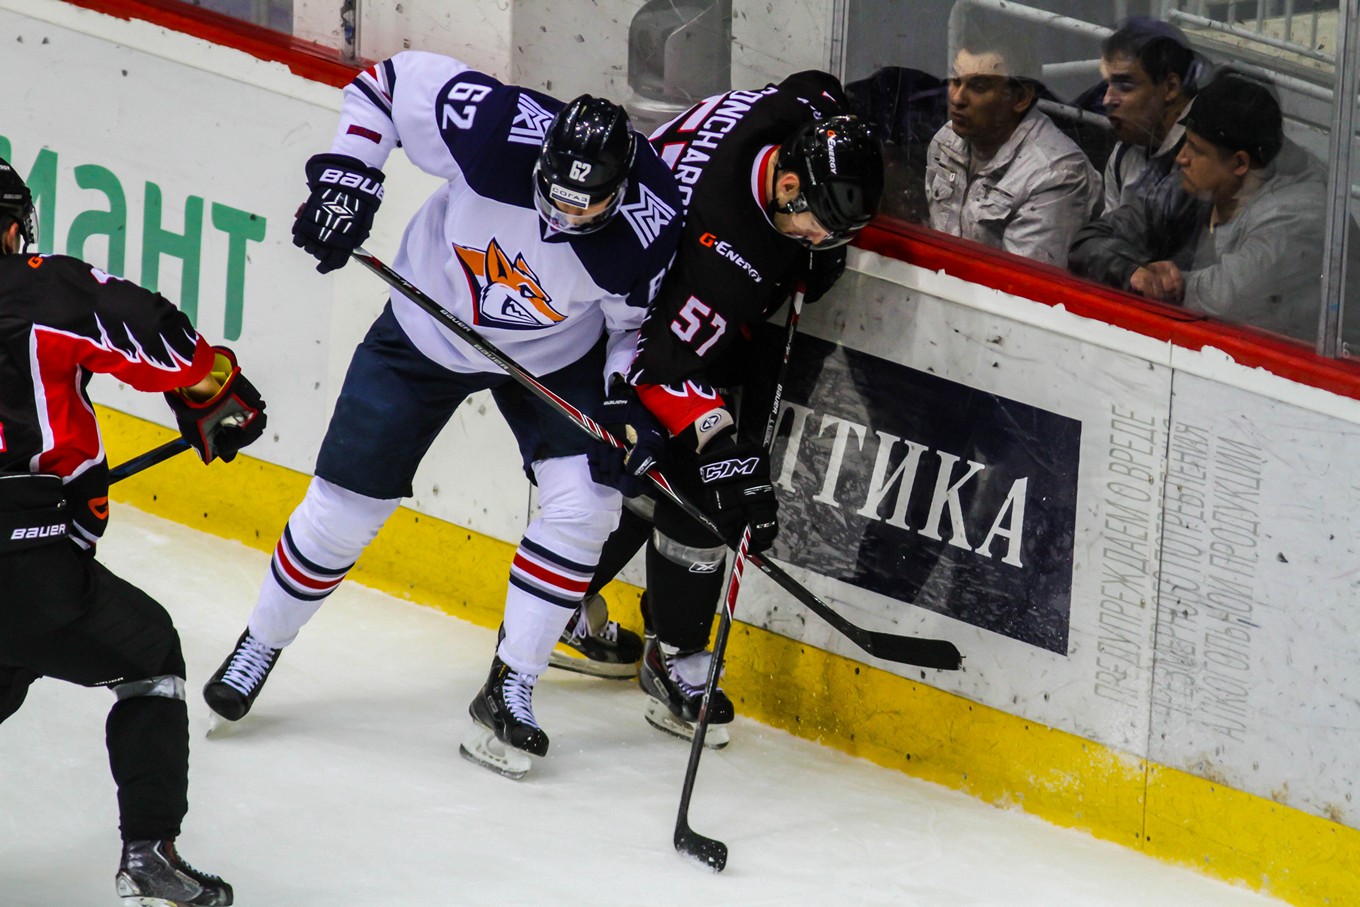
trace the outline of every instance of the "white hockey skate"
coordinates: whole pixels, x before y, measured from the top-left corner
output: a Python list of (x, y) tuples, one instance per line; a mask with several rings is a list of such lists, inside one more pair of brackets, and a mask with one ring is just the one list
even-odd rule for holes
[(522, 779), (533, 765), (530, 756), (545, 756), (549, 746), (549, 737), (537, 724), (532, 711), (532, 693), (536, 678), (511, 670), (498, 656), (493, 659), (488, 681), (471, 702), (468, 710), (475, 724), (460, 743), (459, 752), (465, 759), (514, 780)]
[(624, 679), (635, 676), (643, 647), (642, 638), (609, 619), (607, 604), (598, 593), (587, 598), (574, 614), (562, 634), (559, 644), (550, 654), (550, 666), (590, 676), (612, 679)]
[[(645, 646), (638, 683), (647, 695), (645, 717), (649, 724), (661, 731), (686, 740), (693, 740), (695, 727), (703, 697), (711, 655), (705, 650), (681, 654), (653, 638), (649, 638)], [(721, 688), (714, 690), (704, 741), (705, 748), (721, 749), (730, 742), (727, 726), (734, 718), (734, 707)]]

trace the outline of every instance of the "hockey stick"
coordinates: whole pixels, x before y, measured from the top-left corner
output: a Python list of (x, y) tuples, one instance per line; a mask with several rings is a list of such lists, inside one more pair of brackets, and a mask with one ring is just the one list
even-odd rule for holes
[[(428, 313), (458, 337), (587, 434), (616, 448), (626, 449), (622, 442), (605, 431), (599, 424), (548, 388), (460, 319), (361, 246), (352, 252), (352, 257)], [(795, 598), (866, 652), (886, 661), (944, 670), (957, 670), (962, 666), (962, 655), (950, 641), (896, 635), (864, 629), (849, 622), (776, 565), (757, 554), (750, 554), (747, 559)], [(677, 492), (659, 470), (651, 469), (646, 476), (679, 508), (721, 540), (722, 535), (707, 515)]]
[(188, 442), (181, 436), (130, 459), (110, 469), (108, 478), (109, 484), (114, 484), (168, 459), (190, 448)]
[[(696, 833), (688, 823), (688, 811), (709, 722), (711, 702), (717, 689), (745, 563), (748, 558), (751, 529), (749, 523), (744, 528), (736, 553), (722, 605), (703, 696), (694, 729), (689, 758), (683, 782), (673, 841), (678, 851), (701, 860), (718, 873), (725, 869), (729, 849), (722, 841)], [(796, 293), (791, 301), (787, 320), (785, 341), (779, 373), (774, 389), (772, 406), (765, 428), (762, 446), (768, 451), (773, 443), (779, 419), (783, 390), (787, 375), (792, 346), (801, 312), (803, 293)]]

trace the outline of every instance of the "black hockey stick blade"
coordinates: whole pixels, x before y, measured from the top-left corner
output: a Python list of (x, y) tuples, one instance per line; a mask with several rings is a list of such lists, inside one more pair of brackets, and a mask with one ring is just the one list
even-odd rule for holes
[(961, 668), (963, 656), (955, 645), (946, 640), (897, 635), (865, 629), (848, 621), (803, 585), (793, 580), (777, 565), (765, 558), (763, 554), (751, 554), (750, 561), (810, 610), (867, 653), (886, 661), (942, 670), (957, 670)]
[(188, 443), (183, 437), (178, 437), (146, 452), (130, 459), (110, 469), (108, 482), (112, 484), (121, 481), (162, 462), (190, 448)]
[(716, 872), (720, 872), (727, 866), (728, 848), (723, 842), (702, 835), (691, 829), (683, 816), (678, 820), (674, 836), (674, 844), (677, 851), (700, 861)]

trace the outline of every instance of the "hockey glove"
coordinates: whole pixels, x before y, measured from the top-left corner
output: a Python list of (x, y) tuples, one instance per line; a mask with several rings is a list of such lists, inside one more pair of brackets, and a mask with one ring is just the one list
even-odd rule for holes
[(266, 426), (265, 402), (254, 387), (241, 373), (233, 352), (225, 347), (213, 347), (217, 357), (211, 372), (222, 386), (211, 399), (202, 402), (192, 401), (179, 390), (166, 392), (165, 396), (176, 417), (181, 435), (198, 453), (205, 464), (217, 458), (230, 462), (239, 450), (258, 439)]
[(771, 481), (767, 450), (756, 443), (733, 441), (730, 436), (712, 441), (699, 456), (699, 478), (705, 489), (709, 513), (726, 540), (733, 545), (737, 543), (745, 526), (749, 523), (751, 527), (750, 551), (759, 552), (770, 547), (778, 534), (777, 501)]
[(810, 252), (807, 272), (804, 278), (805, 291), (804, 302), (808, 304), (814, 303), (821, 299), (844, 273), (847, 259), (847, 248), (843, 245), (826, 250)]
[(632, 386), (621, 380), (616, 380), (609, 396), (601, 405), (596, 419), (607, 432), (626, 443), (629, 449), (625, 451), (601, 441), (595, 441), (587, 454), (592, 479), (600, 484), (616, 488), (626, 497), (634, 497), (647, 492), (650, 485), (645, 473), (658, 464), (668, 440), (667, 433), (657, 420), (638, 399)]
[(375, 214), (384, 196), (384, 173), (348, 156), (328, 153), (316, 155), (309, 159), (305, 169), (311, 195), (298, 210), (293, 227), (293, 243), (318, 259), (317, 271), (324, 274), (344, 266), (352, 252), (368, 238)]

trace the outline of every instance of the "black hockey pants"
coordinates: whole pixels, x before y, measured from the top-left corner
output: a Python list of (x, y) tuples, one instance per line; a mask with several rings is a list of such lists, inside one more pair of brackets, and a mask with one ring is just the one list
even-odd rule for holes
[[(0, 723), (14, 713), (23, 702), (29, 685), (43, 675), (85, 686), (108, 686), (120, 692), (137, 690), (123, 685), (156, 677), (185, 677), (185, 667), (178, 636), (167, 611), (147, 594), (119, 577), (66, 539), (43, 546), (0, 555)], [(106, 742), (117, 791), (123, 840), (175, 838), (187, 809), (188, 723), (185, 700), (157, 695), (119, 696), (106, 721)]]
[[(651, 521), (625, 506), (619, 525), (602, 549), (599, 566), (587, 594), (596, 593), (615, 577), (643, 545), (647, 544), (647, 608), (650, 627), (660, 640), (684, 651), (706, 647), (726, 579), (721, 565), (707, 573), (680, 563), (657, 550), (652, 530), (685, 547), (708, 549), (721, 544), (713, 535), (658, 492)], [(739, 382), (738, 433), (742, 440), (763, 442), (782, 355), (783, 332), (777, 327), (764, 322), (753, 327), (754, 339), (741, 348), (742, 373), (730, 377)], [(688, 439), (677, 438), (668, 443), (660, 468), (681, 496), (702, 507), (705, 495), (698, 479), (698, 461)]]

